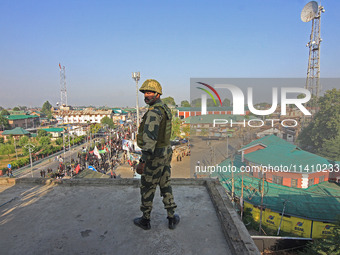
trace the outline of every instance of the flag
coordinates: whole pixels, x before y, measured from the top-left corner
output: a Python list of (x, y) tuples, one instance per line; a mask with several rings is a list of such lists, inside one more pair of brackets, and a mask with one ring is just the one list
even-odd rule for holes
[(94, 155), (96, 155), (98, 159), (101, 159), (101, 157), (99, 153), (98, 149), (95, 145), (94, 151)]
[(96, 172), (98, 171), (92, 166), (88, 166), (88, 169), (90, 169)]
[(78, 164), (74, 171), (75, 171), (75, 172), (77, 175), (80, 169), (80, 165)]
[(59, 62), (59, 66), (61, 70), (61, 64)]

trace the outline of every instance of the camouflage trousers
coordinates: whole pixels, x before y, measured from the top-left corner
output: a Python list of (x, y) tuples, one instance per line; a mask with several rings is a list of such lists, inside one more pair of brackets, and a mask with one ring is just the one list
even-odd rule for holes
[(174, 217), (174, 210), (177, 206), (174, 201), (170, 179), (171, 171), (171, 166), (170, 166), (172, 155), (172, 151), (170, 153), (162, 157), (155, 157), (154, 159), (146, 161), (146, 166), (143, 173), (141, 177), (141, 184), (140, 188), (141, 196), (141, 206), (140, 208), (143, 213), (143, 218), (150, 219), (151, 210), (152, 210), (153, 201), (157, 185), (159, 185), (160, 189), (161, 196), (163, 197), (163, 201), (164, 207), (167, 211), (168, 217)]

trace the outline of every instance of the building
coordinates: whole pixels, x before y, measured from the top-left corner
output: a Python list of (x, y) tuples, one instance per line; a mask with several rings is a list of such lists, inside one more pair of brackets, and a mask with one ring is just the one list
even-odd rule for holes
[(63, 123), (64, 124), (74, 124), (89, 123), (93, 124), (97, 123), (101, 123), (101, 119), (105, 117), (109, 117), (111, 120), (113, 115), (113, 111), (111, 110), (96, 110), (92, 108), (87, 108), (83, 110), (61, 110), (55, 111), (53, 115), (57, 119), (59, 124)]
[(30, 137), (30, 132), (29, 132), (24, 129), (20, 127), (17, 127), (11, 130), (6, 130), (1, 133), (1, 137), (2, 136), (7, 140), (9, 136), (13, 136), (15, 139), (16, 140), (20, 139), (22, 136), (26, 136)]
[(274, 183), (286, 186), (300, 188), (307, 188), (311, 186), (328, 180), (329, 178), (331, 167), (331, 162), (324, 158), (315, 154), (303, 150), (297, 146), (286, 141), (274, 135), (269, 135), (252, 142), (243, 147), (239, 151), (240, 155), (239, 159), (244, 164), (244, 168), (250, 170), (246, 172), (255, 177), (260, 178), (264, 176), (268, 182)]
[(40, 121), (39, 116), (33, 115), (5, 115), (7, 116), (3, 116), (8, 119), (9, 125), (12, 127), (10, 128), (20, 127), (26, 129), (30, 128), (34, 128), (40, 126)]
[[(202, 115), (201, 112), (201, 107), (177, 107), (177, 115), (180, 119), (184, 119), (191, 116), (198, 116)], [(233, 109), (232, 107), (228, 107), (222, 106), (224, 107), (207, 107), (207, 115), (213, 115), (211, 114), (220, 115), (233, 115)], [(245, 114), (246, 115), (250, 114), (250, 110), (246, 109)]]
[(48, 133), (52, 134), (52, 138), (57, 138), (62, 136), (62, 132), (65, 130), (62, 128), (45, 128), (41, 129), (44, 130)]

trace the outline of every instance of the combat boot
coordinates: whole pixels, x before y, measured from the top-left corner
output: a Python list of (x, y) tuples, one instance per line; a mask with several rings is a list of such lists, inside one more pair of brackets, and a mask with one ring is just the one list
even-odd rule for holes
[(147, 230), (151, 229), (150, 220), (151, 219), (146, 219), (142, 217), (138, 217), (140, 218), (135, 218), (134, 220), (134, 224), (141, 228), (145, 230)]
[(180, 218), (179, 215), (175, 214), (174, 217), (171, 218), (167, 217), (168, 219), (168, 223), (169, 221), (168, 225), (169, 229), (175, 229), (177, 224), (180, 222)]

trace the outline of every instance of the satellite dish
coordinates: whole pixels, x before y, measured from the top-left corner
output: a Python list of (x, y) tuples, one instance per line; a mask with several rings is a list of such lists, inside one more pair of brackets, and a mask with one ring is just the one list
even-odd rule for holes
[(304, 6), (304, 7), (301, 13), (301, 20), (304, 22), (308, 22), (315, 18), (317, 16), (318, 10), (318, 5), (316, 1), (312, 1), (308, 3)]

